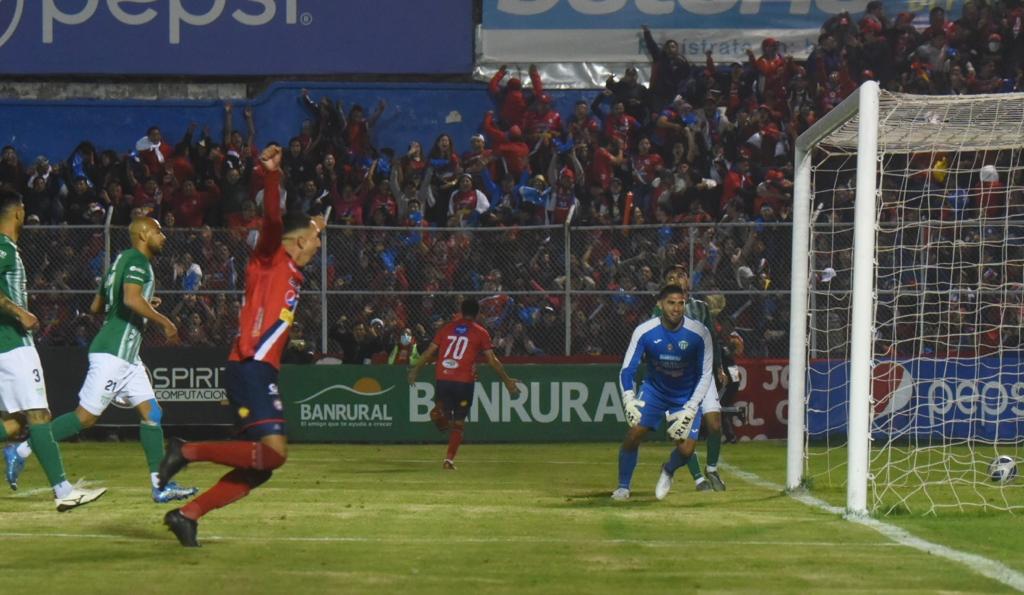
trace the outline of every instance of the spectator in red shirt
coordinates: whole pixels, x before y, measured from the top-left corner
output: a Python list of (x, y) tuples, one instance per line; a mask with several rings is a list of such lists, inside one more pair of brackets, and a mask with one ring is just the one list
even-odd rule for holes
[(372, 148), (370, 135), (374, 127), (386, 108), (387, 102), (383, 99), (379, 99), (376, 110), (367, 120), (364, 108), (358, 104), (353, 105), (347, 118), (342, 118), (343, 134), (345, 142), (356, 161), (370, 155)]
[(528, 165), (530, 148), (523, 140), (521, 128), (517, 126), (513, 126), (506, 132), (497, 127), (493, 120), (493, 112), (487, 112), (484, 119), (483, 126), (485, 132), (492, 142), (493, 154), (501, 161), (498, 168), (497, 177), (503, 177), (505, 173), (510, 174), (517, 179), (521, 176), (524, 171), (529, 171)]
[(217, 203), (220, 197), (219, 189), (213, 180), (208, 180), (204, 190), (200, 191), (192, 180), (186, 180), (182, 185), (181, 190), (171, 197), (170, 207), (173, 211), (177, 225), (184, 227), (201, 227), (204, 223), (206, 211)]
[(474, 400), (475, 365), (478, 355), (482, 355), (497, 374), (509, 392), (514, 395), (519, 393), (517, 381), (510, 377), (494, 353), (490, 336), (486, 329), (476, 322), (480, 309), (479, 303), (474, 298), (467, 298), (460, 306), (461, 317), (441, 327), (420, 360), (411, 367), (408, 373), (408, 383), (414, 386), (419, 372), (425, 365), (435, 362), (435, 405), (430, 414), (431, 420), (440, 431), (449, 431), (449, 442), (442, 469), (455, 470), (454, 459), (463, 438), (465, 420)]
[[(518, 78), (510, 78), (504, 89), (500, 87), (501, 82), (507, 73), (507, 65), (502, 65), (491, 79), (489, 83), (488, 90), (498, 109), (500, 121), (505, 128), (518, 126), (521, 130), (524, 126), (524, 120), (529, 103), (522, 86), (522, 81)], [(535, 65), (530, 65), (529, 72), (535, 98), (544, 92), (539, 73)]]
[(147, 134), (136, 142), (135, 149), (140, 160), (150, 174), (148, 175), (156, 175), (160, 172), (164, 171), (166, 165), (170, 160), (173, 154), (173, 147), (163, 142), (160, 129), (156, 126), (152, 126), (147, 130)]

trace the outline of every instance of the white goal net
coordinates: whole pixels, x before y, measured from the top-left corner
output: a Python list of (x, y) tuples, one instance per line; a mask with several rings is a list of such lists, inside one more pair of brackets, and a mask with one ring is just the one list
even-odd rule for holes
[(886, 93), (870, 83), (799, 138), (794, 243), (788, 486), (842, 494), (851, 513), (934, 513), (983, 509), (1024, 511), (1024, 482), (1011, 477), (1024, 452), (1024, 353), (1021, 342), (1024, 288), (1024, 94), (965, 96), (918, 96)]

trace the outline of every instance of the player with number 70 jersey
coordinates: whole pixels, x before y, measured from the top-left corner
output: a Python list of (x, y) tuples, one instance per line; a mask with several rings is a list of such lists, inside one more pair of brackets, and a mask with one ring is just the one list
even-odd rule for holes
[(462, 439), (465, 420), (473, 402), (476, 376), (475, 363), (479, 355), (483, 354), (487, 362), (495, 371), (513, 395), (519, 392), (516, 381), (509, 376), (501, 363), (494, 354), (489, 332), (474, 320), (479, 313), (479, 303), (471, 298), (462, 302), (460, 310), (463, 316), (441, 327), (420, 360), (410, 369), (408, 379), (410, 384), (414, 384), (419, 370), (425, 365), (435, 361), (435, 379), (436, 383), (435, 406), (430, 414), (431, 419), (441, 432), (450, 430), (448, 450), (443, 463), (443, 469), (454, 469), (454, 458)]

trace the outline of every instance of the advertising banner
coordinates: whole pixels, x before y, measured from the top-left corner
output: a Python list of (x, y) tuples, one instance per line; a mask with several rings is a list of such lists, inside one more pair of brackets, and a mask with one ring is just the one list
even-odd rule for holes
[[(758, 50), (765, 36), (778, 39), (785, 53), (804, 58), (809, 54), (822, 25), (830, 18), (847, 10), (856, 21), (862, 14), (868, 0), (484, 0), (481, 36), (480, 61), (494, 64), (544, 62), (644, 63), (649, 61), (641, 36), (641, 26), (648, 25), (659, 43), (670, 38), (679, 42), (681, 52), (689, 58), (702, 61), (705, 51), (711, 50), (716, 60), (745, 60), (746, 49)], [(923, 19), (933, 3), (916, 0), (885, 1), (885, 11), (890, 17), (902, 12), (916, 13)], [(940, 3), (947, 10), (958, 16), (960, 1)]]
[[(405, 367), (389, 366), (283, 366), (281, 376), (281, 390), (284, 397), (290, 437), (294, 441), (339, 442), (419, 442), (442, 439), (428, 418), (434, 395), (431, 370), (426, 370), (413, 387), (407, 384)], [(618, 385), (618, 365), (509, 365), (507, 371), (521, 382), (520, 395), (511, 395), (488, 367), (481, 369), (469, 418), (471, 441), (520, 442), (619, 441), (626, 431)], [(736, 403), (747, 411), (746, 421), (734, 420), (737, 435), (744, 439), (785, 438), (785, 395), (788, 384), (787, 366), (782, 362), (767, 360), (744, 363), (740, 368), (740, 393)], [(653, 439), (664, 440), (663, 429), (653, 434)]]
[[(926, 359), (881, 362), (874, 367), (873, 388), (874, 401), (872, 427), (873, 438), (879, 440), (888, 438), (943, 439), (971, 439), (989, 441), (1020, 441), (1024, 436), (1024, 361), (1014, 358), (949, 359), (944, 360)], [(811, 364), (810, 385), (811, 393), (808, 405), (808, 430), (812, 439), (846, 435), (847, 422), (848, 366), (845, 362), (818, 361)]]
[(473, 54), (473, 22), (471, 1), (413, 2), (406, 0), (379, 0), (372, 2), (325, 0), (5, 0), (0, 3), (0, 70), (6, 74), (229, 75), (292, 75), (376, 73), (465, 74), (471, 70)]
[[(190, 347), (186, 349), (178, 348), (142, 348), (141, 357), (148, 370), (155, 395), (163, 410), (163, 424), (171, 426), (212, 426), (231, 425), (233, 421), (231, 410), (222, 403), (226, 399), (222, 376), (227, 349)], [(49, 404), (54, 416), (74, 410), (78, 403), (78, 394), (88, 370), (88, 354), (86, 348), (52, 348), (40, 347), (39, 352), (45, 374)], [(101, 418), (99, 424), (106, 426), (135, 425), (139, 424), (139, 416), (130, 406), (114, 401)]]

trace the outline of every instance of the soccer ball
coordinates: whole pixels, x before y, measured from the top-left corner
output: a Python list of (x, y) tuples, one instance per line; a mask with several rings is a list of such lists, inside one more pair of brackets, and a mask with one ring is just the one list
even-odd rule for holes
[(1001, 455), (991, 462), (988, 469), (989, 476), (992, 481), (996, 483), (1007, 483), (1013, 480), (1017, 475), (1017, 465), (1012, 457), (1005, 455)]

